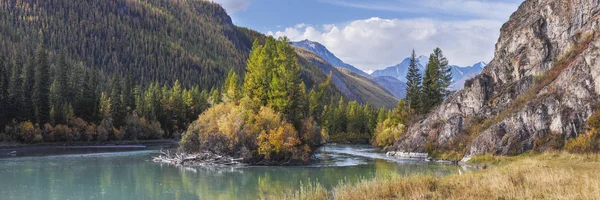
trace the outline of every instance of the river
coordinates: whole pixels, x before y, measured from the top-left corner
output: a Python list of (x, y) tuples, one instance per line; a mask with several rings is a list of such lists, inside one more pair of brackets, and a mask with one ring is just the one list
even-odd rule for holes
[(157, 155), (162, 146), (147, 147), (141, 146), (125, 146), (125, 148), (95, 147), (66, 148), (62, 147), (17, 149), (16, 155), (7, 155), (13, 150), (0, 150), (0, 199), (104, 199), (108, 200), (129, 199), (258, 199), (274, 193), (288, 191), (304, 184), (317, 182), (330, 189), (341, 182), (353, 182), (362, 178), (371, 178), (393, 174), (409, 175), (414, 174), (433, 174), (442, 176), (457, 173), (463, 169), (459, 166), (406, 160), (391, 158), (368, 146), (346, 145), (328, 145), (320, 149), (315, 155), (316, 160), (312, 164), (304, 166), (255, 166), (236, 168), (179, 167), (151, 162), (152, 157)]

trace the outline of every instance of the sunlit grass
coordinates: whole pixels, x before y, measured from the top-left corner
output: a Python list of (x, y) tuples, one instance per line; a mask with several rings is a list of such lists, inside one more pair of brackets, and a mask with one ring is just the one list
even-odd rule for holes
[(304, 187), (300, 191), (292, 194), (283, 199), (335, 199), (346, 200), (369, 199), (600, 199), (600, 154), (577, 155), (559, 152), (553, 153), (529, 154), (513, 157), (496, 157), (487, 155), (476, 157), (470, 162), (491, 165), (487, 168), (470, 173), (443, 177), (428, 175), (419, 175), (404, 177), (399, 175), (379, 177), (354, 183), (342, 184), (329, 191), (318, 185), (313, 185), (309, 187)]

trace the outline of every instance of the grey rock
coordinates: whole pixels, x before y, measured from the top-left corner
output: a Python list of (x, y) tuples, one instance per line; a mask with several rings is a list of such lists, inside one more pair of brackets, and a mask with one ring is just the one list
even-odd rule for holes
[[(533, 149), (535, 145), (545, 145), (551, 143), (543, 139), (550, 137), (568, 139), (584, 132), (587, 119), (593, 112), (600, 99), (600, 40), (598, 40), (600, 7), (600, 0), (575, 0), (571, 1), (551, 0), (526, 0), (502, 27), (500, 37), (496, 45), (494, 58), (481, 74), (465, 82), (465, 87), (451, 96), (441, 105), (432, 111), (422, 122), (411, 126), (407, 134), (399, 139), (394, 146), (397, 151), (424, 152), (427, 144), (439, 148), (467, 140), (465, 158), (479, 154), (488, 153), (500, 155), (514, 155)], [(576, 55), (574, 59), (570, 60), (568, 68), (562, 71), (559, 76), (542, 89), (525, 104), (482, 132), (470, 139), (464, 140), (469, 137), (466, 130), (472, 125), (494, 117), (509, 107), (518, 96), (527, 92), (536, 82), (539, 77), (555, 66), (559, 60), (567, 55), (585, 35), (593, 35), (592, 41), (581, 54)]]

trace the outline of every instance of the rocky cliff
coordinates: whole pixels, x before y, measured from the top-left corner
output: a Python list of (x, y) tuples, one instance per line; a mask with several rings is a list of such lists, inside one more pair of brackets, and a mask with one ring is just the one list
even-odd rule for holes
[(600, 0), (526, 0), (502, 27), (500, 37), (496, 45), (494, 58), (481, 74), (466, 82), (464, 88), (451, 96), (440, 106), (431, 112), (425, 119), (410, 127), (408, 132), (396, 142), (395, 149), (402, 151), (421, 152), (450, 151), (462, 157), (485, 153), (504, 155), (512, 155), (535, 149), (542, 150), (562, 145), (565, 139), (576, 136), (584, 131), (587, 118), (595, 111), (600, 98), (600, 50), (599, 30)]

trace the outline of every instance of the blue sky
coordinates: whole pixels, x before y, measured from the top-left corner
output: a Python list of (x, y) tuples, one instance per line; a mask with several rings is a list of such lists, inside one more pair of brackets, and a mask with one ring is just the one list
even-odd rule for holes
[(441, 47), (452, 64), (466, 66), (481, 61), (490, 61), (493, 56), (494, 45), (499, 35), (499, 28), (517, 8), (523, 0), (213, 0), (223, 5), (232, 17), (235, 24), (278, 37), (286, 36), (293, 40), (309, 39), (321, 43), (344, 61), (368, 72), (397, 64), (415, 48), (418, 54), (428, 55), (434, 47)]

